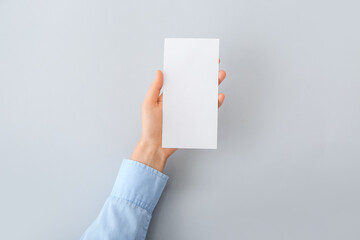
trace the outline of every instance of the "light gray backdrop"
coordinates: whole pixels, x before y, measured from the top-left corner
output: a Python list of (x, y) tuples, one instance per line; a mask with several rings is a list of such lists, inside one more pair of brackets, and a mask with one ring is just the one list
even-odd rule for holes
[(226, 69), (228, 75), (220, 90), (226, 94), (225, 104), (219, 112), (218, 150), (181, 150), (171, 157), (164, 172), (171, 177), (153, 216), (147, 239), (308, 239), (360, 239), (360, 126), (360, 27), (360, 2), (355, 0), (329, 1), (321, 0), (193, 1), (131, 1), (109, 0), (16, 1), (0, 0), (0, 239), (60, 240), (77, 239), (97, 215), (110, 191), (122, 159), (130, 156), (141, 134), (140, 105), (157, 69), (161, 69), (163, 62), (163, 38), (168, 37), (220, 37), (221, 68)]

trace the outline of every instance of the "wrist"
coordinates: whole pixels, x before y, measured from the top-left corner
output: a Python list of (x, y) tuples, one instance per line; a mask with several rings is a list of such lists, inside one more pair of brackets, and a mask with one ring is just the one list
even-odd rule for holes
[(149, 166), (161, 172), (163, 171), (167, 160), (167, 156), (163, 153), (161, 146), (149, 143), (149, 142), (143, 139), (141, 139), (137, 144), (131, 156), (131, 160), (137, 161), (144, 164)]

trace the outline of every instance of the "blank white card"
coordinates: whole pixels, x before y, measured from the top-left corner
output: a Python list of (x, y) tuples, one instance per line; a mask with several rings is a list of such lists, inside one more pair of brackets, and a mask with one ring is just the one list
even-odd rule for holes
[(164, 60), (163, 111), (162, 148), (192, 148), (213, 149), (217, 149), (217, 131), (218, 97), (219, 44), (219, 39), (203, 39), (181, 38), (166, 38), (164, 48)]

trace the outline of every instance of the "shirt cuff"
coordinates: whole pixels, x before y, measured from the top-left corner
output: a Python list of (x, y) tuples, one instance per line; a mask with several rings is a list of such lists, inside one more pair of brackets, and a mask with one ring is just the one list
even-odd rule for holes
[(115, 183), (111, 192), (111, 196), (120, 198), (130, 202), (138, 206), (147, 210), (151, 215), (159, 199), (168, 180), (168, 176), (146, 165), (139, 162), (127, 159), (124, 159), (121, 166)]

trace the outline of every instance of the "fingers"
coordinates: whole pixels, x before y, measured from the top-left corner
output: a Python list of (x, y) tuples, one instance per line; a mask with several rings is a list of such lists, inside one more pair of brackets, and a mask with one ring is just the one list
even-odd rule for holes
[(157, 102), (159, 97), (160, 91), (162, 87), (163, 83), (163, 75), (162, 71), (158, 70), (156, 74), (156, 76), (154, 80), (150, 86), (145, 98), (144, 102), (146, 102), (151, 103), (149, 102), (155, 103)]
[[(145, 102), (150, 102), (154, 103), (158, 102), (162, 102), (163, 97), (163, 93), (159, 96), (163, 83), (163, 75), (162, 71), (158, 70), (156, 74), (156, 76), (149, 89), (146, 95), (144, 103)], [(222, 83), (226, 76), (226, 72), (220, 69), (218, 79), (218, 84)], [(222, 104), (224, 100), (225, 96), (223, 93), (220, 93), (218, 97), (218, 106), (220, 107)]]
[[(218, 84), (220, 85), (222, 83), (226, 76), (226, 72), (222, 70), (219, 71)], [(221, 92), (218, 96), (218, 107), (220, 108), (224, 101), (225, 97), (226, 96), (222, 93)]]
[(225, 97), (226, 96), (222, 93), (221, 92), (218, 96), (218, 107), (220, 108), (224, 101)]
[(218, 84), (222, 84), (220, 83), (225, 79), (226, 75), (226, 72), (222, 70), (219, 71), (218, 80)]

